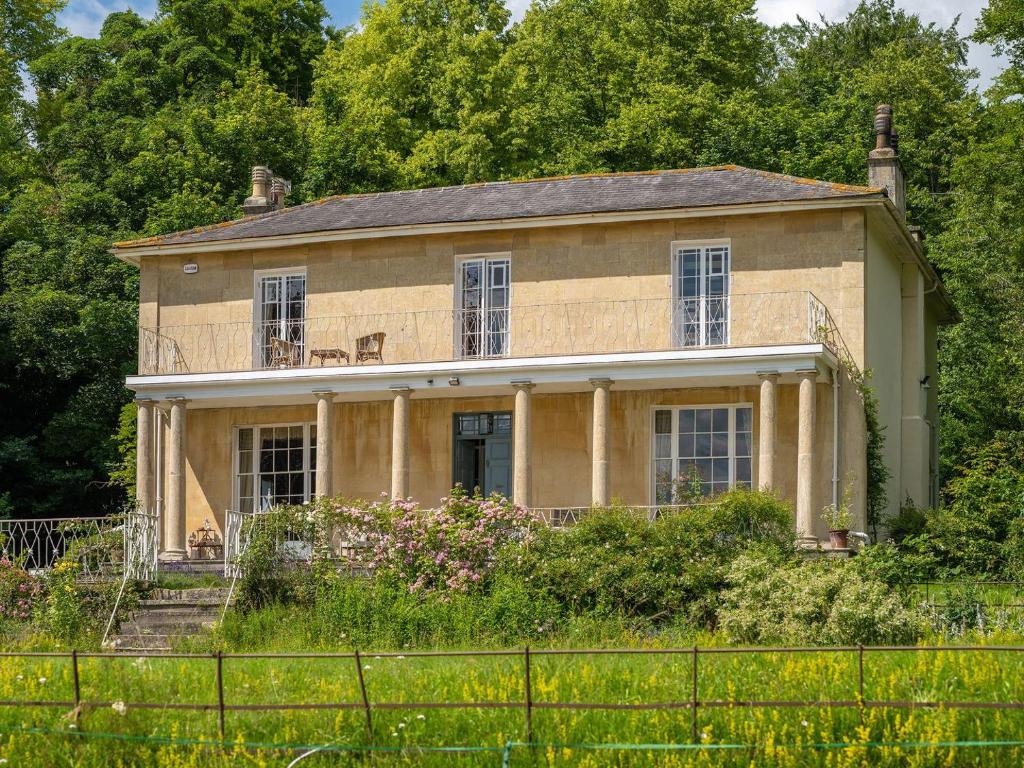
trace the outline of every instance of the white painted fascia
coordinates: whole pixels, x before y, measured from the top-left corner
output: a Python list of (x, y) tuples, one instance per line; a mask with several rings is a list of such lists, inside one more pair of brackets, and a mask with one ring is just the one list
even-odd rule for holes
[(885, 199), (881, 194), (867, 193), (863, 195), (841, 198), (804, 200), (701, 207), (603, 212), (554, 216), (521, 217), (478, 221), (425, 224), (323, 231), (268, 237), (256, 237), (182, 244), (150, 244), (110, 249), (117, 258), (138, 266), (140, 257), (166, 254), (208, 253), (255, 249), (268, 249), (348, 240), (485, 231), (503, 229), (519, 229), (543, 226), (568, 226), (584, 224), (601, 224), (639, 221), (770, 213), (835, 208), (859, 207), (870, 204), (884, 205)]
[[(160, 400), (180, 395), (194, 401), (207, 399), (220, 401), (251, 398), (290, 398), (311, 396), (314, 391), (330, 391), (340, 395), (381, 395), (397, 387), (411, 387), (416, 395), (459, 397), (473, 395), (475, 391), (508, 387), (513, 380), (529, 380), (542, 388), (546, 385), (586, 384), (593, 378), (609, 378), (624, 385), (685, 379), (690, 387), (696, 379), (720, 380), (754, 376), (768, 369), (783, 374), (817, 368), (823, 373), (837, 364), (834, 356), (822, 343), (774, 346), (518, 358), (362, 366), (353, 366), (127, 377), (126, 386), (139, 396)], [(459, 386), (448, 386), (448, 378), (459, 377)]]

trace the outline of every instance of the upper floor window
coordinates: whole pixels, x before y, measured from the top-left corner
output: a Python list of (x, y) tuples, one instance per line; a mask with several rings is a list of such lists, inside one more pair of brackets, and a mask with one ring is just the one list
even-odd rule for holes
[(274, 271), (256, 273), (255, 296), (255, 320), (254, 337), (255, 355), (261, 368), (290, 367), (301, 365), (304, 358), (306, 298), (306, 272)]
[(726, 244), (700, 244), (677, 243), (673, 245), (672, 269), (673, 281), (673, 345), (681, 347), (715, 346), (728, 344), (730, 273), (730, 246)]
[(484, 258), (466, 258), (457, 264), (456, 295), (456, 354), (460, 358), (500, 357), (509, 353), (510, 261), (509, 257)]

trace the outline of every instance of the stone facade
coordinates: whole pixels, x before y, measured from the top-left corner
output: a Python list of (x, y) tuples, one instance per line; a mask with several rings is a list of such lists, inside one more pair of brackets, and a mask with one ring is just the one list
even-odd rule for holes
[[(794, 369), (775, 377), (774, 348), (808, 342), (807, 304), (783, 297), (808, 291), (828, 309), (854, 365), (873, 369), (893, 476), (888, 498), (893, 511), (907, 494), (926, 504), (934, 465), (937, 376), (935, 366), (936, 310), (928, 304), (921, 275), (906, 249), (862, 206), (818, 209), (494, 230), (483, 232), (354, 239), (277, 248), (143, 256), (140, 263), (140, 327), (173, 337), (179, 328), (201, 328), (221, 348), (215, 364), (188, 367), (188, 376), (151, 385), (143, 375), (129, 383), (166, 413), (157, 439), (172, 445), (169, 391), (188, 398), (184, 441), (159, 453), (164, 478), (177, 478), (176, 457), (184, 450), (184, 529), (196, 530), (207, 518), (223, 530), (225, 510), (234, 508), (234, 433), (242, 425), (309, 424), (330, 425), (329, 439), (318, 439), (317, 456), (328, 457), (331, 471), (317, 470), (320, 488), (328, 476), (332, 493), (371, 498), (396, 489), (430, 505), (447, 493), (453, 481), (453, 414), (483, 411), (514, 412), (517, 416), (514, 496), (536, 507), (584, 507), (602, 496), (636, 505), (652, 505), (653, 410), (656, 406), (745, 403), (753, 406), (754, 484), (758, 485), (758, 452), (773, 444), (772, 486), (784, 498), (800, 502), (814, 537), (828, 538), (818, 515), (846, 479), (854, 488), (855, 528), (863, 529), (866, 437), (861, 399), (841, 365), (833, 387), (829, 352), (821, 352), (805, 387), (804, 429), (800, 424), (800, 376)], [(506, 255), (511, 259), (512, 358), (607, 352), (608, 336), (579, 334), (569, 325), (552, 325), (549, 333), (516, 328), (516, 308), (670, 299), (674, 242), (727, 242), (731, 249), (731, 348), (746, 349), (773, 378), (774, 408), (762, 420), (761, 399), (767, 390), (756, 372), (686, 373), (674, 379), (620, 380), (614, 370), (629, 371), (630, 360), (616, 361), (594, 412), (595, 386), (588, 373), (527, 389), (514, 385), (522, 372), (509, 365), (504, 385), (437, 389), (429, 370), (416, 369), (416, 382), (395, 379), (408, 393), (374, 385), (367, 365), (365, 391), (330, 392), (329, 384), (305, 383), (305, 368), (294, 372), (292, 389), (274, 396), (247, 391), (249, 379), (225, 377), (214, 395), (200, 373), (251, 370), (255, 275), (261, 270), (305, 269), (307, 318), (377, 316), (388, 334), (385, 363), (417, 363), (417, 349), (400, 345), (410, 313), (436, 313), (432, 330), (443, 352), (426, 360), (450, 360), (452, 326), (443, 325), (454, 304), (456, 265), (464, 255)], [(669, 320), (650, 315), (637, 325), (638, 351), (670, 349)], [(151, 482), (144, 472), (148, 504), (167, 507), (180, 486)], [(196, 359), (198, 333), (179, 334), (182, 357)], [(180, 542), (180, 521), (163, 514), (179, 531), (165, 530), (164, 542)], [(761, 440), (761, 423), (775, 423), (771, 440)], [(185, 274), (185, 263), (198, 265), (198, 272)], [(318, 344), (311, 324), (307, 346)], [(919, 386), (925, 375), (932, 376), (930, 389)]]

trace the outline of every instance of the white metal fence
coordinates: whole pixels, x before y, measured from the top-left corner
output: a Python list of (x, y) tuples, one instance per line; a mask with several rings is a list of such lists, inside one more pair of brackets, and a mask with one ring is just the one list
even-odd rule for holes
[(101, 517), (0, 519), (0, 556), (17, 563), (29, 571), (46, 571), (62, 558), (71, 557), (81, 566), (78, 578), (89, 579), (109, 578), (127, 572), (133, 578), (148, 580), (155, 578), (158, 547), (158, 519), (156, 515), (137, 511), (130, 511), (124, 514)]

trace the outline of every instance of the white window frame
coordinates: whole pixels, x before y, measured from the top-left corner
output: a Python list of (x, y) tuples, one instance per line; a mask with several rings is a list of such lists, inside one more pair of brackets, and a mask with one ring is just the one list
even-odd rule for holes
[(303, 316), (303, 355), (305, 355), (306, 339), (306, 333), (308, 322), (308, 277), (306, 267), (285, 267), (281, 268), (254, 270), (253, 275), (252, 328), (252, 337), (251, 341), (253, 369), (262, 369), (263, 356), (262, 335), (262, 312), (263, 302), (262, 279), (269, 277), (291, 277), (302, 276), (304, 283)]
[[(509, 357), (512, 347), (512, 333), (511, 310), (513, 302), (512, 259), (511, 252), (484, 253), (459, 255), (455, 258), (453, 287), (454, 291), (453, 302), (455, 321), (453, 325), (453, 349), (455, 359), (481, 359)], [(463, 296), (463, 266), (468, 262), (481, 262), (486, 282), (481, 291), (481, 320), (485, 324), (489, 306), (487, 301), (489, 284), (488, 263), (494, 261), (505, 261), (508, 275), (507, 295), (508, 299), (506, 308), (508, 319), (505, 335), (505, 352), (499, 355), (482, 354), (474, 356), (463, 355)], [(481, 333), (481, 352), (486, 350), (487, 339), (486, 324)]]
[[(310, 444), (311, 429), (316, 427), (316, 422), (282, 422), (280, 423), (239, 424), (232, 427), (232, 461), (231, 466), (232, 508), (238, 512), (248, 514), (259, 510), (259, 488), (258, 479), (260, 474), (258, 470), (259, 452), (259, 430), (265, 429), (303, 427), (303, 462), (304, 488), (303, 499), (304, 503), (312, 499), (311, 489), (315, 478), (311, 465), (316, 446)], [(253, 429), (252, 469), (253, 483), (253, 510), (240, 510), (239, 434), (240, 430)]]
[[(670, 348), (686, 348), (721, 347), (729, 345), (732, 325), (731, 314), (732, 309), (733, 263), (733, 250), (730, 238), (671, 242), (670, 269), (671, 276), (670, 293), (673, 304), (670, 332)], [(700, 339), (697, 345), (684, 345), (679, 335), (678, 303), (685, 299), (677, 289), (681, 280), (680, 267), (676, 252), (682, 249), (698, 249), (702, 252), (698, 281), (701, 286), (706, 285), (707, 248), (727, 248), (724, 276), (725, 282), (725, 290), (724, 294), (726, 311), (724, 340), (722, 344), (708, 345), (707, 340), (709, 322), (706, 316), (707, 308), (706, 301), (701, 301), (700, 308), (699, 331)], [(707, 294), (700, 294), (699, 299), (707, 299)]]
[(657, 447), (656, 412), (662, 410), (668, 410), (672, 413), (671, 444), (671, 458), (674, 474), (679, 458), (679, 411), (691, 409), (702, 410), (729, 409), (728, 439), (729, 483), (730, 490), (735, 488), (736, 480), (736, 410), (744, 408), (751, 409), (751, 445), (750, 450), (751, 470), (750, 489), (758, 489), (757, 478), (758, 464), (756, 448), (755, 413), (752, 402), (733, 402), (735, 403), (693, 404), (660, 404), (651, 406), (649, 418), (650, 430), (648, 475), (649, 473), (649, 494), (650, 506), (657, 506)]

